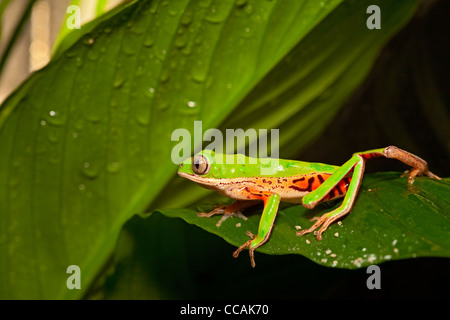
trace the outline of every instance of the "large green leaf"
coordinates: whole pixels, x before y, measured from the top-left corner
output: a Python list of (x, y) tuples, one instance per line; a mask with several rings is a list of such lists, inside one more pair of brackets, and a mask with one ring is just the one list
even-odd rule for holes
[[(366, 280), (371, 276), (364, 268), (350, 270), (346, 269), (324, 267), (298, 254), (274, 255), (256, 253), (256, 269), (251, 268), (246, 251), (237, 259), (233, 259), (231, 254), (236, 248), (219, 237), (181, 219), (168, 218), (162, 214), (156, 212), (144, 219), (136, 215), (126, 223), (122, 231), (114, 259), (115, 267), (101, 283), (103, 290), (96, 292), (102, 297), (112, 299), (260, 299), (284, 299), (289, 300), (327, 298), (403, 298), (448, 298), (449, 294), (447, 289), (450, 281), (445, 275), (450, 265), (450, 259), (438, 258), (420, 258), (404, 260), (389, 261), (380, 265), (381, 273), (381, 290), (367, 290)], [(324, 255), (333, 260), (332, 253)], [(367, 251), (360, 250), (359, 254), (364, 255)], [(259, 217), (260, 212), (256, 210), (255, 215)], [(344, 219), (342, 229), (347, 225)], [(242, 234), (246, 230), (240, 227)], [(302, 243), (305, 239), (296, 239)], [(297, 231), (293, 227), (291, 232)]]
[[(365, 76), (382, 45), (413, 13), (417, 1), (374, 1), (383, 6), (383, 29), (369, 31), (365, 25), (368, 1), (348, 2), (334, 1), (159, 1), (141, 0), (115, 10), (113, 15), (82, 29), (87, 33), (65, 51), (58, 54), (47, 67), (32, 75), (0, 108), (0, 147), (0, 298), (78, 298), (86, 292), (112, 253), (122, 226), (133, 214), (154, 205), (157, 197), (167, 205), (181, 199), (183, 204), (190, 202), (200, 195), (165, 198), (158, 194), (173, 195), (163, 189), (174, 176), (176, 167), (171, 161), (171, 133), (178, 128), (192, 129), (193, 120), (202, 120), (204, 129), (220, 125), (246, 127), (248, 111), (265, 116), (250, 125), (256, 127), (281, 127), (281, 145), (287, 145), (301, 133), (306, 133), (299, 148), (312, 139), (330, 120), (340, 104)], [(81, 290), (68, 290), (66, 268), (73, 263), (81, 267)]]
[[(338, 206), (340, 202), (332, 207), (320, 206), (311, 211), (300, 205), (287, 207), (279, 211), (275, 223), (270, 240), (256, 251), (271, 254), (301, 254), (318, 263), (326, 266), (352, 269), (380, 263), (385, 261), (419, 257), (450, 257), (450, 200), (447, 196), (450, 192), (450, 179), (440, 181), (427, 178), (417, 178), (413, 185), (408, 185), (405, 178), (398, 178), (399, 173), (379, 173), (365, 176), (355, 207), (340, 225), (332, 224), (324, 234), (322, 241), (317, 241), (313, 234), (305, 235), (301, 237), (296, 236), (296, 225), (304, 229), (312, 225), (311, 218), (328, 212)], [(168, 209), (159, 211), (169, 217), (177, 217), (217, 235), (237, 247), (247, 241), (246, 230), (257, 233), (262, 207), (256, 210), (251, 210), (247, 220), (236, 218), (230, 218), (217, 228), (216, 224), (220, 217), (204, 218), (197, 216), (196, 212), (208, 212), (212, 207), (203, 205), (195, 209)]]

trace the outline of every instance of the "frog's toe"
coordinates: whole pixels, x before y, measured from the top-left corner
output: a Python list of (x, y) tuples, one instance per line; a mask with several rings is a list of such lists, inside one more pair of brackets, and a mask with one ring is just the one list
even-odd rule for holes
[(197, 216), (200, 217), (204, 217), (209, 218), (214, 215), (219, 214), (224, 214), (226, 213), (225, 206), (218, 206), (218, 207), (207, 213), (197, 213)]
[(243, 244), (235, 251), (233, 253), (233, 257), (236, 258), (238, 257), (240, 252), (245, 249), (248, 248), (249, 248), (249, 253), (251, 264), (251, 266), (254, 268), (256, 266), (254, 256), (254, 251), (256, 248), (257, 247), (252, 247), (252, 243), (256, 236), (254, 235), (249, 231), (246, 233), (251, 239), (247, 241)]
[(246, 219), (248, 218), (239, 211), (237, 211), (235, 212), (229, 213), (225, 213), (222, 217), (216, 224), (217, 228), (218, 226), (219, 228), (223, 221), (227, 220), (230, 217), (236, 217), (240, 218), (244, 220), (248, 220)]
[(327, 218), (326, 214), (324, 215), (323, 215), (319, 218), (315, 219), (316, 221), (310, 228), (296, 232), (297, 237), (298, 236), (302, 236), (302, 235), (314, 232), (317, 228), (323, 224), (326, 226), (326, 227), (324, 230), (323, 227), (319, 230), (317, 231), (316, 236), (317, 240), (321, 241), (320, 240), (322, 239), (322, 233), (325, 231), (328, 225), (326, 222), (328, 218)]

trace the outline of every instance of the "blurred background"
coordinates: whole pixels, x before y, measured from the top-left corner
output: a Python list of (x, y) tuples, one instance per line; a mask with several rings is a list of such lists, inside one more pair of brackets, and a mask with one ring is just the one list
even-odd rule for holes
[[(450, 70), (449, 55), (450, 57), (449, 25), (450, 1), (442, 0), (424, 0), (420, 4), (415, 15), (387, 44), (381, 52), (372, 70), (366, 79), (345, 104), (332, 122), (316, 141), (298, 154), (298, 159), (309, 161), (330, 161), (334, 164), (344, 163), (353, 152), (386, 146), (393, 144), (420, 156), (427, 161), (431, 170), (443, 177), (450, 175), (450, 115), (449, 110), (450, 92), (448, 88)], [(376, 159), (367, 165), (366, 172), (385, 171), (401, 171), (405, 169), (404, 163), (390, 159)]]
[[(71, 5), (78, 5), (81, 9), (81, 25), (98, 16), (97, 1), (81, 0), (76, 1), (70, 0), (0, 0), (0, 6), (1, 32), (0, 53), (1, 59), (0, 70), (2, 70), (0, 80), (0, 104), (21, 83), (26, 79), (31, 72), (40, 69), (48, 63), (51, 57), (53, 45), (58, 38), (65, 20), (67, 8)], [(122, 0), (108, 0), (103, 2), (102, 10), (107, 11), (125, 1)], [(8, 46), (14, 37), (13, 46)], [(5, 53), (9, 56), (6, 60)]]

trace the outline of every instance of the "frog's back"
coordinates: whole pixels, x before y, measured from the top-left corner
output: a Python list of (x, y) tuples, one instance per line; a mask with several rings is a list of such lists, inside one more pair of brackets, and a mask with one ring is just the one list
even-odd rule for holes
[(339, 167), (321, 163), (313, 163), (294, 160), (263, 158), (256, 158), (250, 157), (240, 154), (226, 155), (228, 154), (215, 154), (216, 164), (218, 158), (222, 163), (228, 165), (221, 166), (221, 176), (225, 176), (229, 178), (246, 177), (289, 177), (317, 173), (332, 173)]
[(271, 166), (274, 168), (272, 174), (269, 176), (278, 177), (292, 177), (304, 175), (317, 174), (323, 173), (327, 174), (331, 174), (339, 167), (335, 166), (321, 163), (314, 163), (292, 160), (277, 159), (274, 161), (278, 161), (278, 165)]

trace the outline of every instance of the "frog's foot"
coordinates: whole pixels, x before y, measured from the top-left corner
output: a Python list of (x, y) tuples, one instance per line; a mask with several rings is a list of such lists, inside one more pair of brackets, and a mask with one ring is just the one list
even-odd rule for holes
[(404, 172), (401, 177), (408, 175), (408, 184), (414, 184), (414, 178), (417, 176), (425, 175), (431, 178), (441, 180), (441, 178), (428, 170), (428, 165), (426, 161), (417, 156), (399, 148), (394, 146), (389, 146), (383, 150), (382, 155), (388, 158), (393, 158), (398, 160), (412, 167), (412, 169)]
[(217, 228), (218, 226), (219, 228), (222, 223), (224, 221), (230, 217), (236, 217), (240, 218), (244, 220), (247, 220), (247, 217), (239, 211), (238, 211), (231, 213), (227, 213), (222, 216), (222, 217), (216, 224)]
[(240, 252), (247, 248), (249, 248), (249, 253), (251, 264), (251, 266), (254, 268), (256, 266), (254, 256), (254, 251), (256, 248), (257, 247), (252, 247), (252, 243), (256, 236), (254, 235), (249, 231), (246, 232), (246, 233), (251, 239), (246, 242), (239, 247), (233, 254), (233, 257), (236, 258), (238, 257)]
[(227, 207), (223, 206), (222, 206), (215, 209), (208, 213), (198, 213), (197, 216), (200, 217), (206, 217), (208, 218), (214, 215), (219, 214), (223, 214), (222, 218), (216, 223), (217, 228), (218, 227), (226, 220), (230, 217), (234, 216), (240, 218), (244, 220), (248, 220), (246, 219), (248, 218), (239, 211), (228, 213), (227, 212)]
[(208, 213), (198, 213), (197, 216), (202, 217), (206, 217), (208, 218), (214, 215), (219, 214), (223, 214), (223, 217), (215, 224), (218, 228), (222, 223), (224, 221), (230, 217), (237, 217), (246, 220), (248, 218), (239, 211), (255, 204), (249, 201), (244, 202), (242, 201), (237, 201), (233, 203), (233, 204), (225, 206), (226, 205), (221, 205), (216, 208), (210, 212)]
[[(346, 212), (342, 212), (334, 215), (330, 215), (329, 213), (323, 215), (319, 218), (315, 219), (316, 221), (310, 228), (300, 231), (296, 232), (296, 235), (299, 236), (310, 233), (315, 232), (316, 238), (318, 241), (322, 240), (322, 236), (323, 232), (325, 232), (329, 226), (344, 215), (346, 214)], [(316, 231), (315, 230), (320, 227), (320, 229)]]
[(219, 214), (225, 214), (225, 206), (220, 205), (220, 206), (214, 209), (208, 213), (197, 213), (197, 216), (200, 217), (204, 217), (209, 218), (214, 215)]
[(400, 177), (408, 177), (408, 182), (409, 184), (413, 184), (414, 182), (414, 178), (417, 176), (425, 175), (433, 179), (441, 180), (443, 179), (433, 173), (427, 169), (427, 170), (423, 172), (419, 169), (415, 168), (417, 169), (412, 168), (414, 169), (404, 171), (401, 175)]

